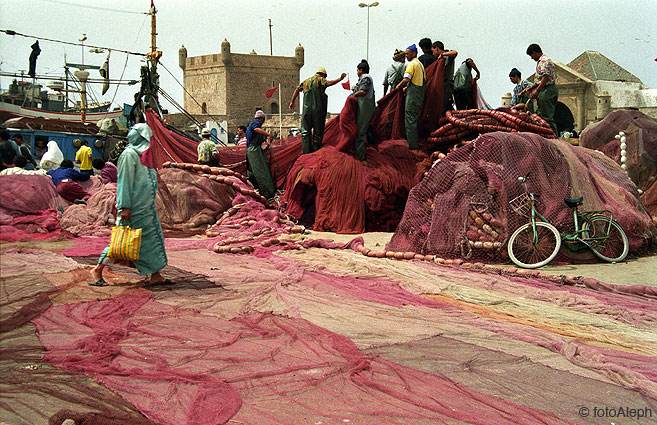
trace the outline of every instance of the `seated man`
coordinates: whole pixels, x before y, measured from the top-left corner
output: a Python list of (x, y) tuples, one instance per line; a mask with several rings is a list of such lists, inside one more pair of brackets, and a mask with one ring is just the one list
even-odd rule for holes
[(13, 161), (14, 167), (7, 168), (1, 171), (0, 170), (0, 175), (14, 175), (18, 174), (29, 175), (41, 175), (45, 176), (47, 175), (45, 170), (36, 170), (34, 169), (30, 170), (26, 169), (28, 162), (26, 158), (21, 155), (14, 157)]
[(86, 174), (91, 175), (93, 174), (92, 159), (92, 149), (88, 146), (89, 142), (83, 139), (80, 142), (80, 147), (77, 152), (75, 162), (80, 165), (80, 172)]
[(70, 202), (84, 204), (86, 204), (86, 201), (91, 195), (83, 189), (77, 181), (84, 181), (89, 180), (90, 175), (86, 173), (82, 173), (75, 170), (73, 161), (64, 159), (61, 163), (60, 168), (47, 172), (51, 177), (55, 185), (60, 196)]
[(116, 166), (112, 163), (108, 161), (107, 162), (99, 158), (95, 158), (92, 162), (93, 168), (99, 170), (101, 178), (104, 184), (117, 182), (117, 175), (118, 171)]
[(216, 147), (216, 143), (211, 139), (211, 130), (208, 128), (203, 128), (201, 132), (202, 139), (197, 148), (198, 158), (199, 164), (204, 165), (208, 165), (214, 167), (220, 166), (219, 165), (214, 155), (218, 152)]
[(29, 147), (23, 144), (23, 136), (19, 133), (15, 133), (12, 138), (18, 147), (21, 156), (25, 157), (28, 163), (25, 167), (21, 167), (27, 170), (34, 170), (37, 168), (37, 164), (32, 155), (30, 151)]
[[(511, 82), (515, 85), (513, 89), (511, 102), (510, 104), (513, 109), (524, 110), (528, 106), (528, 102), (530, 99), (529, 94), (525, 93), (521, 93), (533, 84), (528, 81), (521, 78), (521, 72), (516, 68), (512, 68), (509, 74), (509, 78)], [(533, 113), (533, 107), (532, 110)]]

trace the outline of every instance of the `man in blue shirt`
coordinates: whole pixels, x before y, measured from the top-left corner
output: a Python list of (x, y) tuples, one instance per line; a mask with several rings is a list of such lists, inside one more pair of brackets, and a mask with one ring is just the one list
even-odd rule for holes
[(82, 204), (86, 204), (86, 201), (91, 195), (82, 188), (78, 181), (84, 181), (89, 180), (90, 176), (89, 174), (77, 172), (74, 168), (73, 160), (63, 160), (58, 169), (48, 171), (47, 174), (51, 176), (53, 182), (56, 186), (60, 196), (70, 202)]
[(262, 147), (263, 143), (271, 139), (271, 134), (261, 128), (266, 118), (263, 111), (258, 110), (255, 115), (254, 119), (249, 125), (246, 132), (247, 142), (247, 177), (259, 191), (262, 196), (269, 200), (273, 198), (276, 193), (276, 188), (271, 175), (268, 159), (265, 150), (268, 146)]

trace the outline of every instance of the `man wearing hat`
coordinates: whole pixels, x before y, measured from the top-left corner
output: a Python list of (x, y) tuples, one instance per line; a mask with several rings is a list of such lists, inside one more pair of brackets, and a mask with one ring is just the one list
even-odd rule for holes
[(261, 110), (257, 110), (255, 114), (254, 119), (248, 126), (246, 131), (247, 145), (247, 177), (259, 191), (262, 196), (269, 200), (273, 198), (276, 192), (276, 188), (273, 181), (267, 156), (262, 146), (265, 141), (272, 138), (271, 134), (264, 130), (262, 126), (266, 118), (265, 113)]
[(215, 153), (218, 153), (215, 142), (211, 140), (211, 130), (208, 128), (202, 128), (201, 135), (202, 139), (198, 146), (197, 150), (198, 156), (198, 160), (199, 164), (212, 166), (215, 167), (219, 165), (214, 156)]
[(386, 71), (383, 83), (384, 88), (383, 95), (386, 96), (389, 86), (391, 91), (396, 87), (403, 78), (404, 70), (405, 54), (403, 50), (396, 49), (392, 57), (394, 62), (390, 66)]
[(405, 55), (408, 62), (405, 69), (403, 79), (395, 88), (405, 88), (405, 126), (406, 136), (410, 150), (419, 150), (418, 116), (424, 100), (424, 68), (421, 62), (417, 58), (417, 46), (414, 44), (406, 48)]
[(325, 93), (325, 89), (336, 84), (345, 78), (347, 74), (343, 73), (339, 79), (326, 81), (327, 73), (325, 67), (320, 67), (313, 76), (303, 81), (294, 91), (289, 107), (290, 109), (294, 109), (294, 104), (299, 92), (303, 91), (303, 106), (301, 122), (302, 150), (304, 154), (316, 151), (321, 148), (327, 112), (327, 96)]

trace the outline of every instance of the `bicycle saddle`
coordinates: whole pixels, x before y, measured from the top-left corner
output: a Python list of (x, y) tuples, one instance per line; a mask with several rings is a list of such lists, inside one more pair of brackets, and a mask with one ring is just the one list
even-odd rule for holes
[(564, 198), (564, 202), (571, 208), (575, 207), (582, 204), (583, 198), (582, 196), (575, 198)]

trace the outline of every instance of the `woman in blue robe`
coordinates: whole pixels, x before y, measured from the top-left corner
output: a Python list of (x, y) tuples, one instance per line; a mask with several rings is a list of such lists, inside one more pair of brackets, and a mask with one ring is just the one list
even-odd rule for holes
[[(157, 174), (156, 170), (152, 167), (149, 149), (152, 132), (148, 125), (140, 123), (133, 126), (128, 135), (128, 144), (118, 160), (117, 202), (116, 207), (120, 217), (120, 224), (142, 229), (141, 244), (139, 260), (133, 262), (140, 274), (150, 274), (150, 284), (174, 283), (159, 273), (167, 264), (167, 259), (161, 226), (155, 206), (155, 199), (158, 191)], [(103, 286), (108, 285), (101, 275), (105, 266), (109, 261), (107, 254), (109, 250), (109, 246), (104, 249), (99, 259), (97, 266), (92, 269), (92, 276), (95, 281), (89, 284), (93, 286)]]

